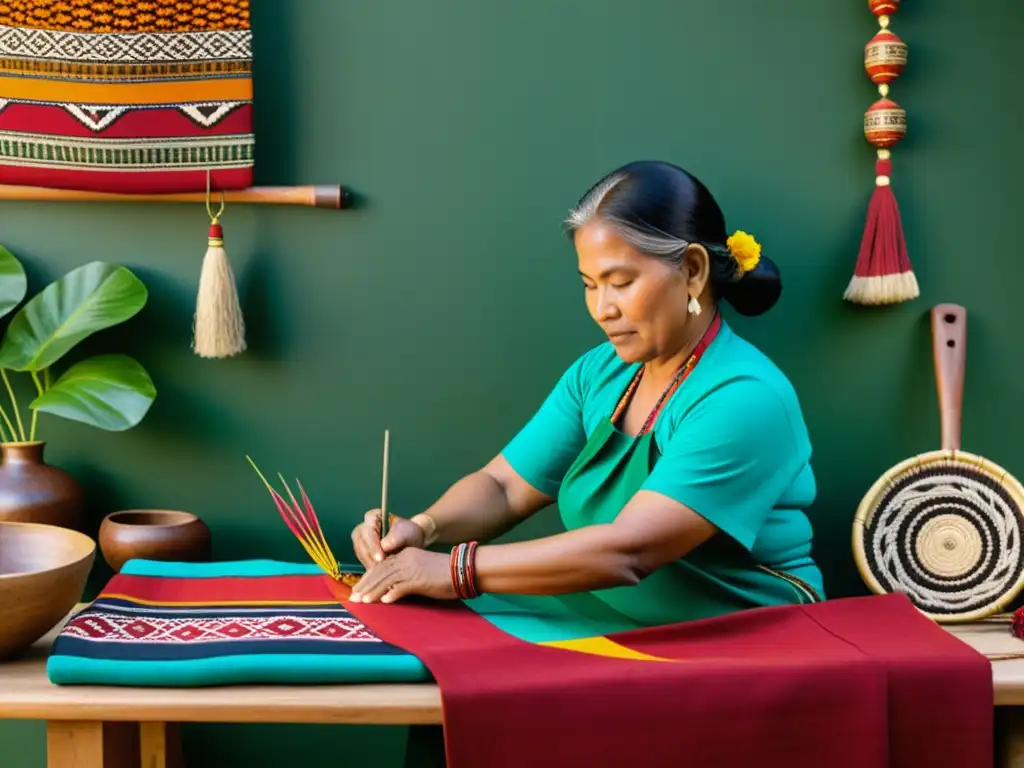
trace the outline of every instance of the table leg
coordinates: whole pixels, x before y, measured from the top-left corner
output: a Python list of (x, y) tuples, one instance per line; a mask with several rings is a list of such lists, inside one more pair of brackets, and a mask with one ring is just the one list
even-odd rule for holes
[(180, 733), (180, 726), (176, 723), (150, 722), (141, 722), (139, 726), (141, 762), (141, 768), (185, 768)]
[(47, 726), (47, 768), (141, 768), (138, 724), (126, 722), (64, 721), (48, 721)]
[(180, 726), (176, 723), (142, 722), (50, 721), (47, 725), (47, 768), (185, 768), (180, 735)]

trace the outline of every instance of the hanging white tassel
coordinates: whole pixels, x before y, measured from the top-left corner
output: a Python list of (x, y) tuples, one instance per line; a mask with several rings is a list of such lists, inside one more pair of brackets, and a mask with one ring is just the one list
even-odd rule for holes
[(239, 354), (246, 349), (245, 328), (232, 269), (224, 247), (223, 230), (217, 217), (213, 217), (209, 230), (208, 247), (203, 262), (199, 285), (193, 331), (193, 351), (203, 358), (224, 358)]

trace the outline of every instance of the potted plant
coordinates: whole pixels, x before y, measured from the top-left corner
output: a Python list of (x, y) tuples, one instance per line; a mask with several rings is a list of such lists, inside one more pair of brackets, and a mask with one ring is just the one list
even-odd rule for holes
[[(27, 279), (20, 261), (0, 245), (0, 320), (20, 306), (10, 321), (0, 341), (0, 384), (10, 404), (0, 406), (0, 521), (39, 522), (82, 529), (83, 491), (75, 479), (63, 470), (46, 464), (42, 456), (45, 443), (37, 431), (40, 412), (84, 423), (103, 430), (118, 431), (132, 428), (144, 418), (157, 394), (149, 374), (139, 362), (124, 354), (98, 354), (66, 366), (64, 357), (85, 338), (134, 317), (145, 305), (148, 295), (146, 287), (128, 268), (96, 260), (75, 269), (53, 282), (22, 305), (27, 292)], [(28, 376), (36, 395), (26, 404), (18, 402), (11, 380), (16, 376)]]

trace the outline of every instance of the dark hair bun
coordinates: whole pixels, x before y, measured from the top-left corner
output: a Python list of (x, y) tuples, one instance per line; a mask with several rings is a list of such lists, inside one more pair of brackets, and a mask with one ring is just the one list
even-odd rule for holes
[(752, 316), (763, 314), (773, 307), (782, 294), (782, 282), (778, 267), (769, 259), (762, 255), (756, 267), (735, 282), (724, 282), (719, 285), (720, 297), (726, 301), (741, 315)]

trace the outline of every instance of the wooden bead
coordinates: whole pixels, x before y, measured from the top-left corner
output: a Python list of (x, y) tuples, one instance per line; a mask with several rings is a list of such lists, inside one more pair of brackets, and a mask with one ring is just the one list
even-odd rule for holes
[(864, 115), (864, 130), (865, 136), (870, 143), (879, 148), (889, 148), (898, 143), (905, 135), (907, 131), (907, 125), (906, 112), (897, 104), (888, 98), (882, 98), (871, 105)]
[(888, 83), (898, 78), (904, 69), (908, 59), (908, 47), (897, 35), (887, 30), (881, 30), (865, 45), (864, 56), (865, 70), (872, 81), (876, 84)]
[(868, 0), (868, 5), (871, 12), (876, 16), (890, 15), (899, 10), (900, 0)]

